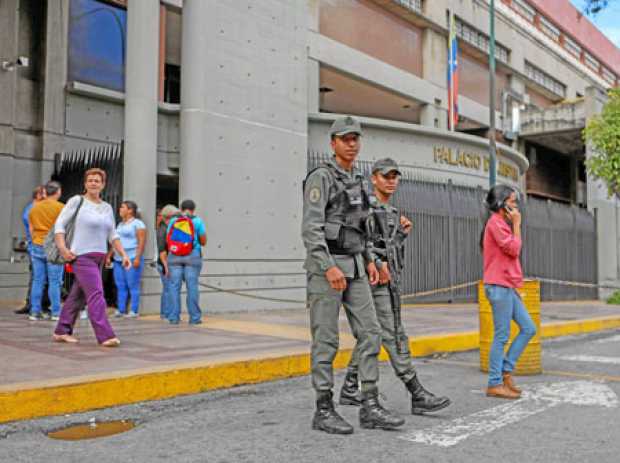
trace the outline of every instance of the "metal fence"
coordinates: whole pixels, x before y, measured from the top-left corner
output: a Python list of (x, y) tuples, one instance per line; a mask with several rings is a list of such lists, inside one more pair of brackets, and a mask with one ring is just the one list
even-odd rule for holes
[[(479, 241), (486, 214), (483, 202), (486, 190), (459, 185), (427, 177), (412, 169), (402, 169), (404, 173), (392, 203), (414, 222), (414, 226), (406, 245), (406, 268), (402, 279), (404, 295), (448, 287), (479, 280), (482, 274), (482, 262)], [(524, 248), (522, 252), (522, 262), (525, 275), (586, 283), (596, 283), (596, 234), (594, 216), (579, 207), (527, 197), (522, 204)], [(597, 294), (596, 289), (581, 288), (541, 283), (541, 298), (545, 300), (594, 299)], [(409, 302), (472, 302), (477, 300), (477, 287), (469, 287), (406, 300)], [(331, 157), (324, 153), (309, 152), (308, 170)], [(366, 176), (370, 176), (372, 162), (358, 160), (357, 165)]]
[(102, 168), (107, 174), (106, 185), (101, 197), (106, 201), (111, 204), (116, 215), (122, 199), (123, 183), (123, 144), (113, 144), (105, 145), (83, 150), (55, 154), (54, 172), (51, 178), (60, 182), (63, 190), (61, 201), (66, 202), (70, 197), (83, 192), (83, 173), (90, 168)]

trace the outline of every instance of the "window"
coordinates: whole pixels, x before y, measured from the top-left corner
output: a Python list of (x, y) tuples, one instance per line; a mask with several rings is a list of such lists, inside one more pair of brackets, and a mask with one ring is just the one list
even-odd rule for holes
[(599, 72), (600, 63), (594, 56), (587, 52), (584, 53), (585, 60), (585, 64), (592, 69), (597, 72)]
[(44, 32), (44, 13), (45, 7), (40, 1), (34, 0), (22, 0), (19, 7), (19, 56), (25, 56), (30, 59), (29, 66), (20, 69), (20, 76), (35, 81), (40, 80), (41, 64), (44, 55), (42, 51)]
[(525, 64), (525, 73), (527, 77), (544, 88), (562, 97), (566, 97), (566, 86), (549, 75), (543, 71), (539, 69), (530, 63), (526, 61)]
[(560, 30), (547, 19), (540, 15), (540, 27), (543, 32), (544, 33), (555, 41), (559, 41), (560, 37)]
[(163, 101), (167, 103), (178, 104), (180, 103), (180, 66), (168, 63), (166, 63), (165, 66), (164, 93), (163, 97)]
[(162, 14), (163, 25), (160, 31), (160, 40), (163, 40), (164, 52), (164, 65), (163, 74), (159, 78), (163, 80), (162, 84), (160, 97), (165, 103), (180, 104), (180, 85), (181, 61), (182, 17), (180, 11), (168, 7), (164, 7)]
[(580, 58), (582, 50), (581, 46), (576, 42), (569, 37), (568, 36), (564, 36), (564, 46), (569, 52), (575, 56), (575, 57)]
[(616, 82), (616, 75), (606, 67), (603, 67), (602, 72), (602, 77), (612, 86), (614, 86)]
[[(458, 37), (476, 48), (488, 54), (490, 45), (488, 37), (486, 35), (458, 19), (457, 17), (456, 20), (457, 37)], [(505, 63), (508, 63), (509, 57), (509, 51), (507, 48), (496, 42), (495, 47), (495, 58)]]
[(126, 10), (101, 1), (93, 0), (71, 0), (70, 7), (68, 57), (68, 77), (70, 81), (78, 81), (122, 92), (124, 92), (126, 28)]
[(396, 2), (405, 7), (416, 12), (421, 13), (422, 13), (422, 0), (396, 0)]
[(530, 6), (523, 0), (512, 0), (512, 5), (515, 10), (529, 21), (533, 23), (535, 19), (536, 14), (536, 10)]

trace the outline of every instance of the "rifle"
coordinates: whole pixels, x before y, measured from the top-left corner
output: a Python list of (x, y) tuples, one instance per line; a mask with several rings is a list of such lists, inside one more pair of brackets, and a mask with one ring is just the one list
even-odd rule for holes
[[(387, 259), (387, 263), (390, 274), (390, 279), (388, 283), (388, 289), (390, 294), (391, 306), (393, 312), (395, 340), (397, 351), (400, 355), (408, 351), (402, 346), (403, 342), (401, 335), (402, 322), (401, 309), (400, 275), (401, 267), (395, 238), (398, 230), (398, 223), (394, 224), (393, 230), (390, 230), (387, 211), (380, 209), (374, 209), (372, 212), (381, 238), (380, 239), (384, 246), (382, 250), (374, 250), (378, 254), (382, 255)], [(375, 236), (374, 232), (369, 236)]]

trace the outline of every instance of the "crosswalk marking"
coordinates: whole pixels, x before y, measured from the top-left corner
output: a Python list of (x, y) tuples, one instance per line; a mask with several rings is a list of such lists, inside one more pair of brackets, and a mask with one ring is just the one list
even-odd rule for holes
[(451, 447), (472, 436), (482, 436), (504, 427), (562, 404), (568, 404), (584, 406), (599, 406), (607, 408), (618, 407), (618, 397), (607, 385), (588, 381), (573, 381), (569, 382), (545, 383), (535, 385), (525, 391), (521, 399), (474, 413), (465, 417), (455, 419), (450, 423), (416, 431), (400, 438), (412, 442), (443, 447)]

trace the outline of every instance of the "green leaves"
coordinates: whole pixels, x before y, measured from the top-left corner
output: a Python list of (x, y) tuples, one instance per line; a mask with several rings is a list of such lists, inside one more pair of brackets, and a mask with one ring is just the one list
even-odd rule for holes
[(586, 167), (589, 174), (605, 182), (610, 196), (614, 194), (620, 196), (620, 88), (616, 88), (609, 91), (609, 99), (600, 115), (596, 116), (589, 121), (583, 133), (585, 141), (594, 149), (595, 154), (586, 160)]
[(591, 15), (595, 15), (606, 8), (609, 4), (609, 0), (586, 0), (585, 9), (586, 14)]

